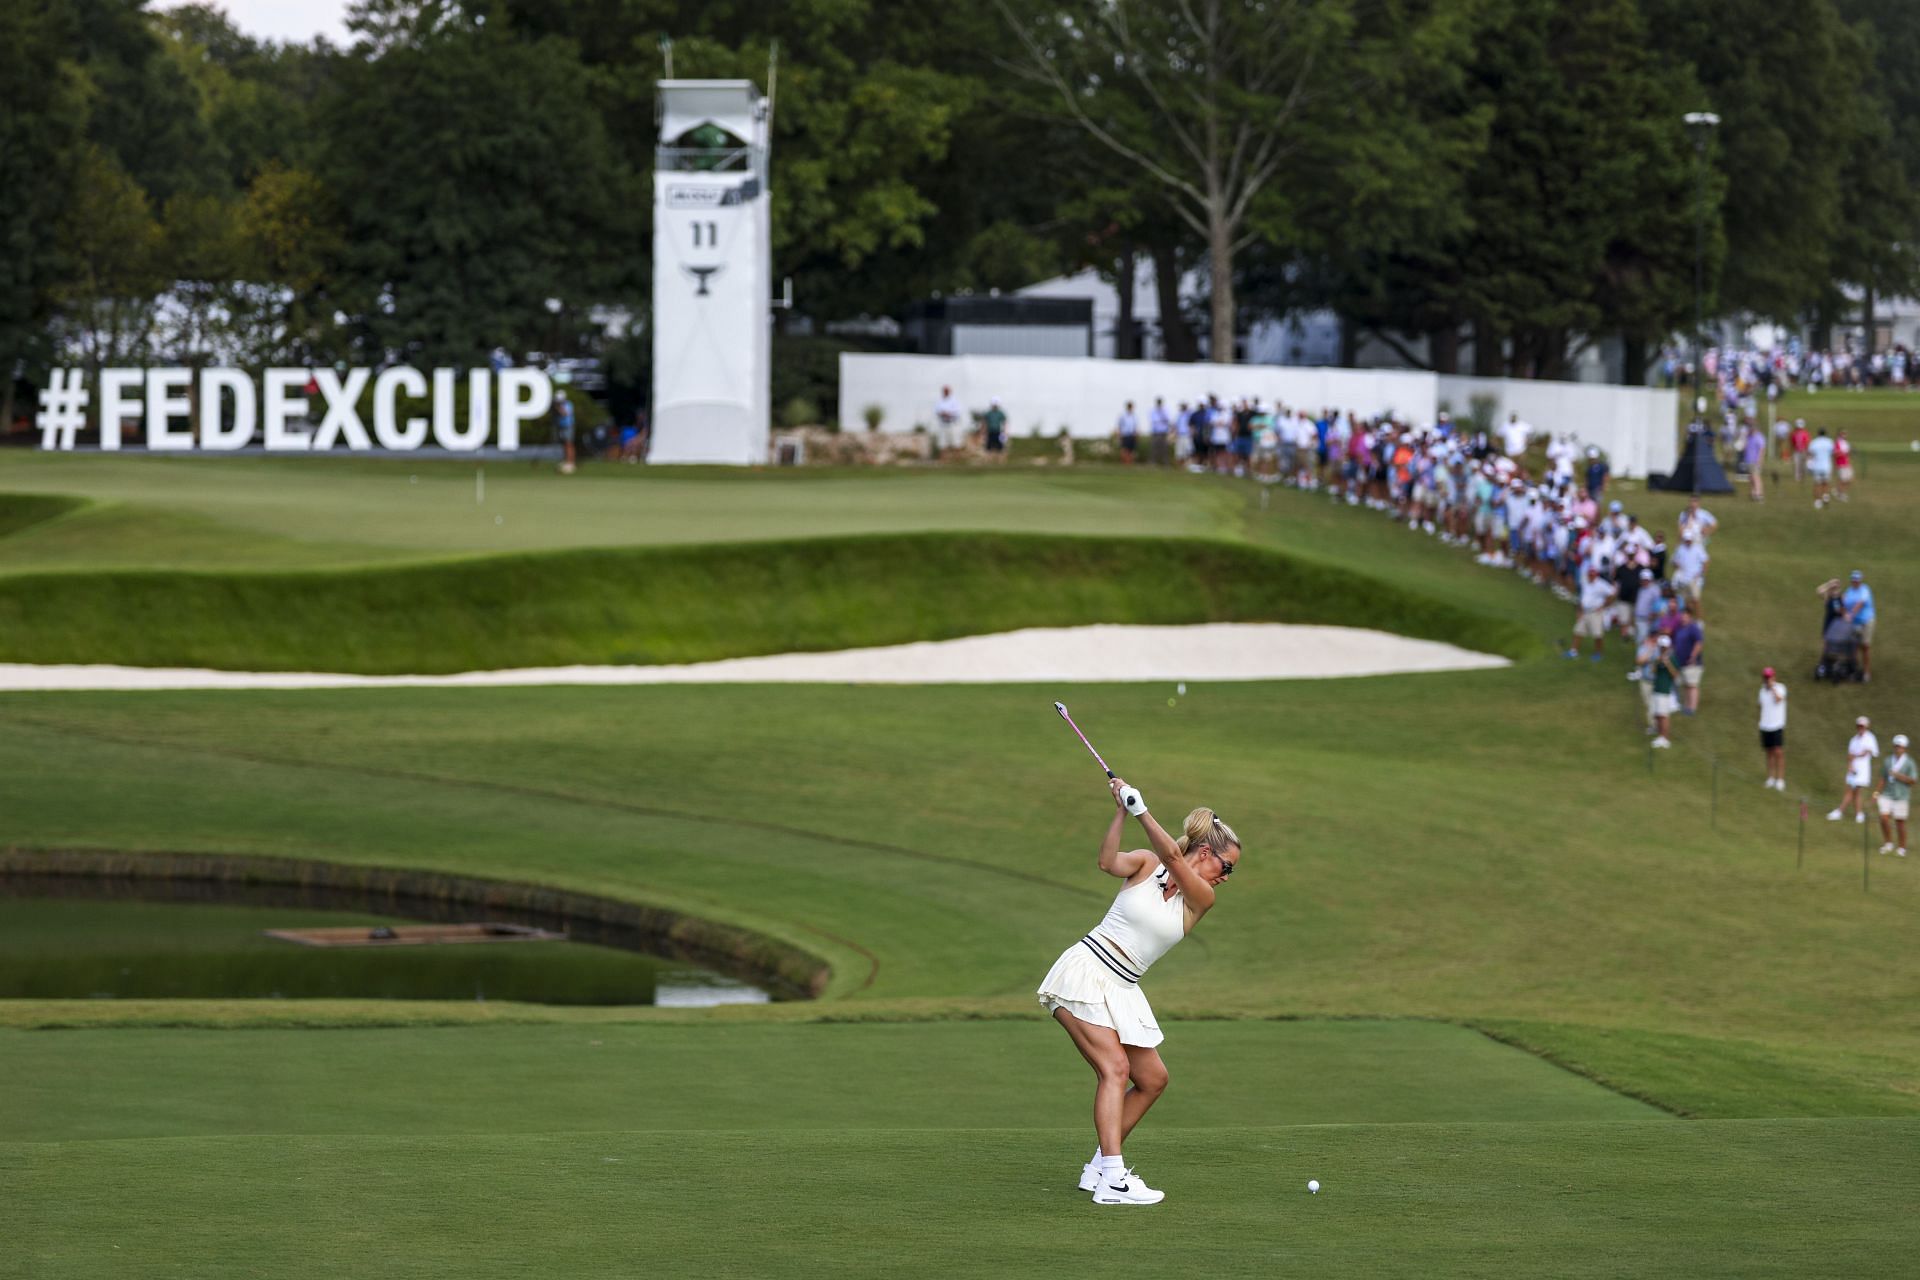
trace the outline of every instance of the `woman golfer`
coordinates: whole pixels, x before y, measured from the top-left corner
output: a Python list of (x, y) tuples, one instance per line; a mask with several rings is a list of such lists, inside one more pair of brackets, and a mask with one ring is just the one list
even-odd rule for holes
[(1167, 1087), (1169, 1076), (1156, 1047), (1163, 1038), (1138, 981), (1148, 968), (1182, 938), (1215, 903), (1216, 887), (1232, 873), (1241, 855), (1238, 837), (1207, 808), (1189, 813), (1181, 839), (1169, 837), (1133, 792), (1134, 807), (1152, 850), (1120, 851), (1126, 809), (1122, 779), (1110, 782), (1117, 808), (1098, 852), (1099, 870), (1126, 881), (1102, 922), (1059, 957), (1038, 988), (1039, 1002), (1051, 1012), (1097, 1075), (1093, 1117), (1099, 1149), (1083, 1170), (1078, 1184), (1098, 1205), (1154, 1204), (1165, 1198), (1123, 1165), (1122, 1142)]

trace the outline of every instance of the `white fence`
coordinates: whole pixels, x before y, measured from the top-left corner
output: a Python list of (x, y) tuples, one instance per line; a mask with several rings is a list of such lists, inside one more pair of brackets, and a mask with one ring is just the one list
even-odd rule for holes
[(1144, 431), (1148, 411), (1157, 396), (1171, 407), (1217, 394), (1224, 402), (1250, 397), (1318, 410), (1327, 407), (1371, 416), (1390, 412), (1414, 423), (1432, 422), (1440, 401), (1448, 402), (1457, 418), (1467, 413), (1472, 395), (1490, 395), (1499, 400), (1498, 421), (1514, 410), (1541, 431), (1574, 432), (1580, 441), (1606, 449), (1615, 475), (1638, 477), (1671, 470), (1676, 455), (1674, 391), (1515, 380), (1441, 377), (1427, 372), (1257, 365), (1228, 366), (1028, 356), (840, 355), (840, 422), (842, 431), (865, 431), (868, 407), (878, 406), (881, 430), (897, 432), (934, 424), (934, 405), (947, 385), (969, 412), (984, 412), (993, 398), (1000, 398), (1013, 436), (1057, 435), (1063, 428), (1076, 437), (1108, 437), (1127, 400), (1133, 401)]
[(1495, 400), (1495, 423), (1504, 423), (1511, 412), (1538, 429), (1557, 435), (1571, 430), (1581, 444), (1597, 446), (1606, 453), (1613, 475), (1637, 478), (1672, 472), (1678, 458), (1677, 390), (1579, 383), (1437, 375), (1438, 399), (1448, 404), (1456, 419), (1469, 413), (1473, 397), (1487, 395)]

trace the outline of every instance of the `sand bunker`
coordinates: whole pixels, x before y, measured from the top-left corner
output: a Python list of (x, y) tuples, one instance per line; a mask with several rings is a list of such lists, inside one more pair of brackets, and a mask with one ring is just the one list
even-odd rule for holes
[(430, 676), (374, 676), (328, 673), (264, 673), (87, 665), (0, 665), (0, 691), (319, 688), (397, 686), (612, 685), (664, 683), (865, 683), (900, 684), (1187, 681), (1206, 682), (1344, 677), (1505, 667), (1508, 660), (1439, 643), (1361, 629), (1273, 624), (1209, 624), (1193, 626), (1097, 626), (1031, 629), (951, 640), (829, 652), (774, 655), (683, 665), (562, 667), (482, 671)]

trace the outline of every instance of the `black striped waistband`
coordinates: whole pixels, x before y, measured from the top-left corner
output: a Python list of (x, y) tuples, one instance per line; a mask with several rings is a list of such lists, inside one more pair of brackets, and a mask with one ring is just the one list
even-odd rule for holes
[(1141, 975), (1132, 965), (1112, 947), (1090, 933), (1081, 939), (1080, 943), (1091, 951), (1099, 961), (1117, 977), (1130, 985), (1137, 985)]

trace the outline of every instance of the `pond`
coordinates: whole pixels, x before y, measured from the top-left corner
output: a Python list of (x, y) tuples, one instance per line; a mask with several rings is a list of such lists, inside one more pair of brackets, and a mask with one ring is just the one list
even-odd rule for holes
[[(28, 896), (29, 888), (0, 881), (0, 998), (344, 998), (502, 1000), (571, 1005), (674, 1005), (688, 1007), (768, 1001), (768, 989), (676, 959), (574, 940), (436, 942), (424, 945), (312, 946), (271, 936), (267, 932), (340, 927), (404, 930), (414, 921), (371, 913), (256, 904), (133, 900), (128, 886), (90, 886), (99, 896), (82, 896), (69, 880), (58, 897)], [(539, 929), (565, 929), (564, 921), (528, 920)]]

